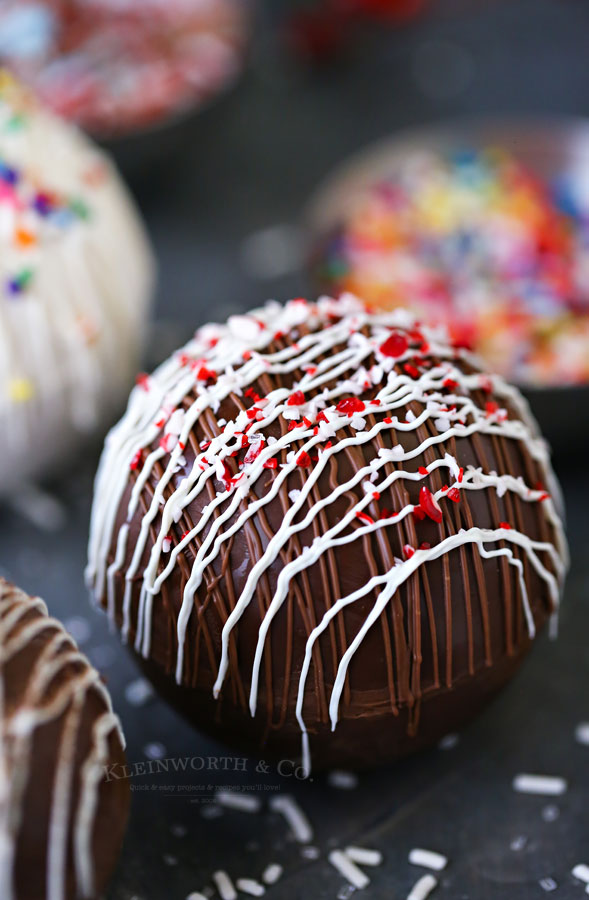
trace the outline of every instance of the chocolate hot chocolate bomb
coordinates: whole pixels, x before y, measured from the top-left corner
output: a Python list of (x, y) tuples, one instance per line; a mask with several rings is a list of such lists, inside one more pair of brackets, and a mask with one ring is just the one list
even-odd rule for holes
[(75, 900), (100, 896), (119, 853), (127, 821), (130, 793), (128, 780), (105, 777), (106, 765), (118, 770), (126, 763), (120, 726), (98, 672), (92, 668), (60, 623), (47, 615), (45, 604), (0, 579), (0, 839), (0, 895), (3, 900)]
[(355, 297), (269, 305), (223, 324), (202, 327), (191, 342), (133, 390), (126, 415), (108, 437), (96, 481), (88, 574), (94, 593), (161, 691), (198, 726), (242, 748), (289, 758), (302, 752), (308, 766), (367, 766), (386, 762), (432, 742), (474, 714), (514, 673), (539, 629), (558, 608), (568, 554), (559, 516), (559, 493), (543, 442), (519, 392), (499, 377), (483, 373), (469, 353), (448, 343), (445, 333), (418, 325), (405, 310), (371, 315)]

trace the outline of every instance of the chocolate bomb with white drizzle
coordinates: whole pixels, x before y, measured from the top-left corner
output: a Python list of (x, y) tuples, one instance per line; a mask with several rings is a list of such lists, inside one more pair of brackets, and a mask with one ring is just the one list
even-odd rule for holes
[(558, 607), (567, 564), (567, 550), (559, 514), (559, 494), (545, 445), (519, 392), (498, 377), (486, 374), (466, 351), (450, 344), (444, 332), (421, 326), (405, 311), (371, 315), (356, 298), (273, 304), (199, 330), (192, 341), (134, 389), (126, 414), (107, 439), (96, 482), (87, 573), (93, 591), (160, 690), (197, 725), (241, 747), (279, 756), (296, 755), (302, 746), (304, 765), (361, 767), (386, 762), (428, 744), (461, 725), (501, 687), (515, 671), (537, 631)]
[(78, 650), (74, 641), (57, 620), (48, 616), (45, 604), (0, 579), (0, 895), (3, 900), (69, 900), (99, 897), (119, 854), (127, 820), (129, 803), (129, 783), (121, 778), (107, 779), (105, 768), (110, 765), (121, 772), (125, 761), (120, 723), (112, 710), (110, 699), (98, 673)]

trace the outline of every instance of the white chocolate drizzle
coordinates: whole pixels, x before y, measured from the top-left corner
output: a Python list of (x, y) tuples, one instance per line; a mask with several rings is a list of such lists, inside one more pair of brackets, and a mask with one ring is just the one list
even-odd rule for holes
[[(114, 732), (124, 748), (124, 740), (118, 719), (112, 710), (110, 699), (97, 671), (93, 669), (60, 623), (47, 615), (47, 608), (39, 598), (31, 598), (0, 578), (0, 894), (4, 900), (16, 900), (13, 869), (21, 833), (28, 827), (22, 817), (22, 804), (30, 779), (34, 776), (33, 741), (37, 729), (64, 717), (54, 771), (47, 773), (46, 789), (51, 795), (47, 840), (46, 900), (66, 900), (68, 844), (73, 846), (76, 892), (83, 896), (91, 896), (96, 892), (92, 842), (97, 812), (98, 791), (109, 757), (108, 737)], [(42, 636), (44, 641), (16, 707), (10, 710), (6, 704), (7, 690), (5, 668), (28, 648), (30, 642)], [(98, 698), (103, 711), (95, 718), (89, 753), (82, 765), (79, 792), (75, 805), (72, 797), (75, 758), (83, 712), (92, 693)], [(77, 673), (59, 680), (59, 689), (55, 689), (56, 679), (73, 665)]]
[[(312, 304), (297, 299), (283, 306), (272, 302), (246, 316), (233, 316), (225, 326), (210, 325), (198, 330), (193, 340), (132, 393), (126, 415), (108, 436), (96, 480), (86, 579), (115, 621), (115, 577), (124, 576), (123, 637), (135, 626), (135, 649), (146, 657), (150, 655), (152, 606), (188, 545), (195, 553), (178, 617), (176, 679), (182, 683), (187, 628), (206, 569), (249, 520), (274, 500), (306, 455), (302, 489), (289, 491), (291, 503), (280, 526), (256, 559), (222, 629), (221, 655), (213, 694), (218, 697), (228, 671), (231, 634), (250, 604), (263, 577), (291, 538), (316, 523), (321, 512), (354, 488), (364, 487), (365, 495), (280, 570), (275, 590), (260, 626), (251, 674), (250, 713), (256, 714), (260, 669), (272, 620), (288, 598), (294, 578), (330, 551), (397, 525), (417, 508), (410, 503), (391, 516), (374, 520), (365, 511), (374, 498), (398, 481), (424, 483), (435, 469), (443, 470), (448, 486), (430, 495), (438, 510), (463, 491), (494, 491), (499, 498), (509, 492), (527, 503), (539, 503), (554, 540), (535, 540), (507, 522), (492, 528), (467, 527), (431, 546), (416, 549), (351, 594), (339, 597), (310, 632), (301, 666), (296, 713), (303, 736), (303, 764), (309, 772), (310, 754), (303, 712), (306, 681), (317, 639), (346, 606), (371, 593), (378, 595), (373, 607), (340, 660), (329, 704), (330, 723), (335, 730), (348, 667), (364, 638), (399, 588), (421, 567), (461, 547), (474, 544), (482, 558), (504, 557), (516, 571), (529, 634), (536, 632), (519, 550), (546, 585), (553, 610), (557, 609), (569, 556), (559, 515), (560, 494), (550, 466), (547, 448), (521, 394), (499, 377), (464, 372), (456, 361), (477, 365), (467, 352), (449, 346), (444, 330), (418, 327), (428, 349), (420, 357), (436, 361), (418, 372), (402, 366), (421, 354), (411, 345), (392, 357), (382, 349), (391, 334), (405, 334), (417, 326), (407, 310), (370, 314), (356, 298), (346, 295), (337, 300), (323, 298)], [(428, 448), (444, 447), (450, 439), (479, 435), (498, 436), (522, 443), (543, 474), (546, 490), (526, 484), (523, 478), (470, 466), (463, 469), (449, 452), (416, 471)], [(293, 388), (277, 387), (229, 421), (218, 422), (220, 433), (205, 443), (187, 474), (175, 483), (174, 477), (185, 461), (183, 453), (197, 421), (208, 411), (214, 414), (229, 395), (241, 397), (260, 377), (305, 371)], [(374, 448), (373, 457), (333, 490), (317, 499), (317, 486), (333, 458), (352, 447)], [(169, 536), (184, 511), (198, 497), (204, 498), (202, 513), (194, 527), (174, 543)], [(385, 448), (379, 437), (414, 433), (428, 422), (435, 432), (422, 442)], [(246, 432), (250, 447), (238, 476), (227, 479), (225, 461), (239, 448)], [(472, 394), (482, 388), (517, 412), (516, 419), (497, 403), (480, 409)], [(132, 466), (136, 471), (122, 527), (115, 527)], [(281, 418), (302, 423), (278, 438), (267, 429)], [(270, 464), (275, 475), (264, 495), (250, 493)], [(134, 544), (129, 543), (129, 524), (138, 514), (140, 501), (147, 503)], [(138, 578), (142, 584), (136, 621), (131, 621), (132, 586)], [(290, 336), (290, 344), (274, 352), (268, 348), (277, 333)], [(361, 401), (353, 411), (338, 410), (339, 401), (352, 397)], [(163, 473), (153, 482), (156, 463)], [(372, 399), (361, 400), (369, 387)], [(407, 410), (412, 402), (423, 411)], [(149, 481), (154, 493), (144, 493)]]

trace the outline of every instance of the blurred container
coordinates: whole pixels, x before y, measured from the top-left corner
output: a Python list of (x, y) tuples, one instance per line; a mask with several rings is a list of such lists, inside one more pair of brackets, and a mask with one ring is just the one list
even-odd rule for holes
[(0, 61), (28, 83), (50, 107), (108, 144), (111, 150), (118, 141), (131, 143), (132, 152), (140, 152), (140, 139), (159, 145), (175, 138), (186, 120), (233, 84), (243, 67), (249, 41), (253, 0), (106, 0), (44, 0), (37, 2), (6, 0), (0, 6)]
[[(570, 179), (589, 189), (589, 123), (583, 120), (556, 118), (552, 119), (484, 120), (458, 122), (412, 130), (381, 142), (356, 155), (339, 168), (320, 188), (310, 202), (304, 216), (310, 250), (310, 266), (317, 287), (316, 265), (330, 236), (336, 234), (349, 211), (370, 186), (389, 177), (412, 156), (427, 151), (445, 156), (468, 147), (477, 152), (492, 147), (500, 148), (513, 156), (528, 170), (547, 184)], [(529, 401), (545, 435), (557, 453), (569, 452), (589, 440), (589, 421), (582, 411), (589, 403), (589, 385), (583, 383), (571, 385), (547, 385), (519, 384)], [(319, 280), (319, 288), (330, 288)]]

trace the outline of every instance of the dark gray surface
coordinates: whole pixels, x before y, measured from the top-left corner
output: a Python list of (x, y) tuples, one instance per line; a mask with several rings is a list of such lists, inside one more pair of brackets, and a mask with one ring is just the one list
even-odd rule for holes
[[(575, 862), (589, 862), (589, 749), (574, 742), (575, 724), (589, 717), (588, 681), (589, 481), (581, 450), (557, 460), (568, 503), (573, 562), (557, 643), (541, 638), (524, 670), (497, 702), (464, 733), (454, 750), (434, 750), (389, 770), (363, 775), (355, 791), (334, 790), (321, 777), (308, 784), (255, 770), (256, 761), (248, 761), (248, 774), (225, 771), (134, 778), (133, 809), (125, 850), (109, 895), (112, 900), (179, 900), (209, 884), (213, 870), (225, 867), (233, 877), (258, 876), (270, 861), (283, 863), (286, 875), (267, 895), (285, 900), (335, 898), (346, 884), (326, 861), (326, 850), (352, 842), (383, 850), (385, 860), (361, 895), (369, 900), (402, 900), (422, 871), (407, 865), (408, 850), (416, 844), (446, 853), (451, 860), (434, 897), (519, 900), (546, 896), (538, 880), (550, 876), (559, 884), (552, 896), (566, 900), (584, 897), (583, 886), (569, 874)], [(147, 176), (135, 174), (134, 183), (162, 262), (158, 314), (185, 329), (275, 296), (284, 298), (306, 289), (299, 272), (264, 282), (243, 270), (242, 241), (257, 229), (295, 221), (305, 200), (331, 167), (368, 142), (401, 127), (465, 113), (535, 112), (581, 114), (589, 112), (588, 3), (535, 0), (473, 3), (458, 18), (441, 16), (353, 47), (339, 64), (315, 74), (297, 69), (273, 47), (267, 30), (259, 30), (251, 71), (233, 93), (183, 132), (179, 146)], [(38, 530), (17, 513), (0, 509), (0, 570), (29, 591), (42, 594), (60, 618), (81, 617), (92, 625), (82, 646), (105, 675), (128, 736), (130, 762), (146, 760), (149, 743), (162, 743), (166, 757), (236, 757), (195, 733), (155, 699), (138, 709), (126, 701), (123, 688), (138, 675), (115, 635), (109, 635), (103, 617), (90, 609), (82, 578), (95, 451), (88, 451), (71, 479), (51, 486), (68, 513), (63, 527), (49, 534)], [(305, 858), (278, 817), (267, 810), (254, 816), (228, 811), (218, 818), (207, 818), (211, 789), (221, 784), (256, 786), (265, 799), (272, 789), (294, 793), (314, 824), (319, 860)], [(555, 801), (514, 794), (510, 781), (519, 770), (562, 775), (570, 780), (568, 793)], [(547, 822), (542, 810), (556, 803), (559, 816)], [(432, 57), (441, 72), (428, 70)], [(181, 792), (180, 785), (205, 789)]]

